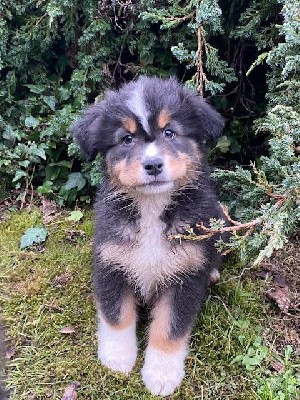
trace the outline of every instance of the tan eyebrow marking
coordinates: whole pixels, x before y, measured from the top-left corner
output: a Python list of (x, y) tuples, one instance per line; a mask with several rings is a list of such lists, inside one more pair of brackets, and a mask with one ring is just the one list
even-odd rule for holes
[(137, 124), (134, 118), (130, 117), (124, 117), (122, 121), (122, 122), (124, 129), (125, 129), (132, 134), (135, 134), (137, 131)]
[(157, 118), (157, 123), (159, 128), (161, 129), (165, 128), (168, 123), (170, 123), (171, 118), (170, 113), (167, 109), (162, 109)]

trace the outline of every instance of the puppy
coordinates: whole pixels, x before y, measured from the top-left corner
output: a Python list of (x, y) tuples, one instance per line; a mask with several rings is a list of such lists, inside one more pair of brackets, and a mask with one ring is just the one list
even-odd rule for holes
[(141, 77), (135, 82), (129, 83), (119, 90), (106, 93), (105, 99), (87, 109), (80, 120), (72, 128), (72, 133), (88, 159), (92, 161), (99, 152), (104, 156), (105, 179), (97, 195), (95, 206), (94, 272), (93, 276), (98, 318), (98, 356), (102, 364), (113, 370), (128, 374), (134, 366), (138, 352), (136, 334), (137, 304), (145, 304), (151, 307), (151, 319), (142, 375), (144, 383), (152, 394), (165, 396), (173, 393), (184, 377), (184, 362), (187, 354), (189, 337), (198, 312), (206, 297), (211, 278), (218, 275), (220, 259), (214, 245), (214, 239), (195, 241), (170, 239), (174, 234), (183, 233), (187, 226), (193, 227), (201, 221), (208, 226), (210, 218), (223, 218), (222, 212), (211, 182), (205, 151), (205, 143), (218, 137), (223, 127), (223, 118), (196, 93), (189, 90), (172, 78), (165, 80), (157, 78)]

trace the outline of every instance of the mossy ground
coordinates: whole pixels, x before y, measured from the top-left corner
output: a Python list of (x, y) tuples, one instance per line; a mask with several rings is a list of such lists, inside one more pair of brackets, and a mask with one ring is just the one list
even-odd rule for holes
[[(20, 238), (27, 228), (42, 224), (40, 210), (11, 212), (9, 220), (0, 223), (0, 291), (3, 317), (6, 323), (9, 345), (15, 352), (6, 366), (7, 384), (13, 400), (61, 399), (66, 387), (75, 380), (81, 383), (77, 391), (79, 399), (89, 400), (110, 399), (154, 399), (146, 390), (140, 376), (144, 352), (140, 351), (137, 364), (128, 378), (111, 372), (99, 364), (96, 356), (95, 311), (91, 287), (91, 266), (92, 214), (86, 211), (83, 221), (75, 224), (61, 217), (48, 225), (49, 236), (43, 251), (33, 250), (19, 251)], [(264, 282), (248, 279), (239, 279), (240, 270), (238, 265), (227, 263), (221, 282), (214, 286), (193, 331), (190, 352), (186, 362), (186, 377), (182, 385), (171, 398), (176, 399), (258, 399), (273, 400), (282, 399), (299, 400), (296, 394), (297, 378), (293, 365), (286, 368), (295, 382), (292, 389), (276, 388), (283, 385), (285, 380), (269, 367), (273, 357), (272, 348), (260, 343), (264, 327), (268, 323), (269, 306), (264, 303)], [(144, 326), (139, 328), (140, 350), (145, 348)], [(75, 240), (67, 240), (70, 230), (84, 231), (85, 235), (77, 235)], [(65, 326), (72, 326), (76, 331), (68, 334), (59, 332)], [(285, 397), (276, 397), (281, 389)]]

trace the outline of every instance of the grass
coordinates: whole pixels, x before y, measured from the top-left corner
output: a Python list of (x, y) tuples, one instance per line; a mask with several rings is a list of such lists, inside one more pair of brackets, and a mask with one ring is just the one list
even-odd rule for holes
[[(11, 392), (10, 400), (61, 399), (66, 387), (74, 381), (81, 382), (77, 391), (79, 399), (89, 400), (110, 399), (154, 399), (144, 387), (140, 375), (144, 353), (140, 351), (137, 364), (128, 378), (111, 372), (99, 364), (96, 357), (95, 312), (91, 286), (91, 271), (92, 257), (91, 250), (92, 230), (91, 213), (86, 212), (82, 221), (75, 224), (61, 217), (48, 225), (49, 236), (43, 251), (33, 250), (19, 251), (20, 238), (27, 228), (42, 224), (40, 210), (12, 212), (8, 221), (0, 223), (0, 297), (3, 318), (6, 322), (9, 341), (14, 353), (6, 366), (7, 384)], [(186, 362), (186, 377), (182, 385), (171, 398), (175, 399), (298, 400), (297, 389), (300, 383), (292, 353), (274, 355), (272, 347), (265, 344), (263, 338), (263, 330), (268, 320), (270, 308), (263, 300), (264, 283), (250, 279), (238, 279), (239, 266), (232, 264), (225, 269), (220, 283), (213, 288), (193, 331), (190, 352)], [(276, 355), (284, 365), (284, 373), (278, 373), (270, 367)], [(145, 349), (144, 327), (139, 328), (140, 349)], [(61, 333), (61, 329), (71, 325), (75, 331), (68, 334)], [(77, 235), (69, 231), (83, 231), (85, 235)], [(71, 233), (73, 240), (67, 240)]]

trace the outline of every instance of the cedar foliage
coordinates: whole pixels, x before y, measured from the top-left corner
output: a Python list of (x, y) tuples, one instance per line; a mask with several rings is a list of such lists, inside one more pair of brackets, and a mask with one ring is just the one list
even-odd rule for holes
[[(82, 159), (78, 149), (69, 136), (69, 126), (82, 108), (102, 94), (106, 88), (115, 88), (141, 74), (165, 76), (174, 75), (207, 97), (228, 121), (224, 134), (212, 149), (210, 158), (218, 167), (214, 173), (220, 185), (222, 200), (228, 206), (230, 215), (241, 223), (251, 222), (249, 226), (235, 225), (230, 245), (219, 244), (223, 250), (238, 249), (244, 262), (255, 259), (257, 263), (287, 242), (288, 236), (296, 230), (300, 215), (299, 192), (300, 173), (299, 160), (300, 131), (299, 106), (300, 1), (282, 0), (233, 0), (150, 1), (118, 0), (114, 1), (42, 0), (33, 2), (28, 0), (3, 1), (0, 5), (0, 130), (0, 182), (13, 182), (22, 203), (35, 189), (40, 194), (54, 197), (61, 204), (71, 204), (77, 199), (88, 202), (91, 187), (102, 179), (97, 160), (91, 168)], [(222, 221), (212, 221), (205, 234), (224, 229)]]

